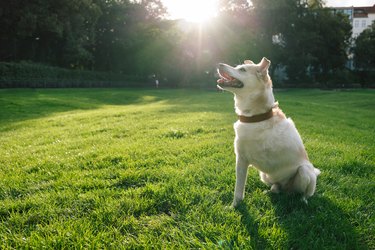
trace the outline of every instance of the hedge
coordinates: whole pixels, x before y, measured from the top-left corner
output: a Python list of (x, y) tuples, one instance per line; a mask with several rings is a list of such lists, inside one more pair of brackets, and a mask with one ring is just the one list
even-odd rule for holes
[(83, 70), (73, 70), (25, 62), (18, 63), (0, 62), (0, 88), (51, 88), (74, 87), (145, 87), (146, 85), (150, 85), (149, 81), (147, 77), (133, 76), (128, 75), (104, 72), (99, 72)]

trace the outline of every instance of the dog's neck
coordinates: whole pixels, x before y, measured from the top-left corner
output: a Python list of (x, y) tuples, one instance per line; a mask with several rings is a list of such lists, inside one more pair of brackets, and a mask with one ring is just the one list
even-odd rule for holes
[(275, 100), (272, 92), (272, 88), (266, 88), (268, 89), (257, 92), (254, 92), (246, 94), (236, 94), (234, 98), (235, 102), (235, 111), (237, 115), (250, 117), (268, 112), (274, 106)]

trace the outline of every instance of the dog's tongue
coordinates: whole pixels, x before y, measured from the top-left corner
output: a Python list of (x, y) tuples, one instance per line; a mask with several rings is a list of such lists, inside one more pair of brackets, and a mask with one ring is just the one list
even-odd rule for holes
[(221, 78), (217, 80), (218, 83), (222, 83), (227, 81), (231, 81), (235, 79), (228, 74), (228, 73), (221, 71), (220, 72)]
[(228, 73), (224, 72), (220, 72), (222, 76), (228, 80), (232, 80), (233, 79)]

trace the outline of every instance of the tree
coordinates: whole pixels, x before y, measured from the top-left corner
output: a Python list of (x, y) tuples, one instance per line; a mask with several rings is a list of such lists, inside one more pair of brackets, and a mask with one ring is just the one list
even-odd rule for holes
[(259, 61), (264, 55), (272, 60), (271, 75), (279, 65), (285, 68), (290, 80), (295, 83), (318, 81), (327, 82), (334, 72), (342, 68), (346, 60), (346, 50), (350, 36), (350, 25), (348, 19), (344, 16), (334, 14), (322, 7), (322, 0), (251, 0), (219, 0), (220, 12), (212, 23), (203, 25), (189, 24), (180, 20), (173, 21), (164, 19), (165, 9), (161, 0), (36, 0), (30, 1), (15, 0), (0, 2), (0, 61), (14, 61), (27, 60), (70, 68), (117, 72), (132, 75), (148, 76), (154, 74), (184, 86), (205, 81), (214, 74), (216, 63), (223, 61), (233, 64), (242, 63), (244, 59)]
[(339, 14), (335, 15), (327, 9), (302, 9), (300, 16), (299, 21), (294, 23), (293, 27), (288, 31), (284, 32), (286, 43), (285, 51), (288, 76), (295, 81), (313, 82), (317, 81), (325, 83), (335, 71), (343, 68), (347, 60), (347, 53), (351, 32), (351, 26), (346, 16)]
[(216, 52), (218, 60), (225, 60), (228, 62), (237, 63), (241, 63), (246, 59), (250, 59), (255, 60), (259, 59), (264, 55), (260, 55), (256, 49), (257, 38), (256, 29), (257, 26), (252, 14), (253, 8), (247, 0), (220, 0), (220, 15), (214, 27), (216, 29), (211, 29), (216, 43), (216, 47), (220, 50)]
[(103, 13), (100, 17), (96, 25), (96, 39), (94, 48), (95, 62), (95, 69), (99, 70), (120, 72), (132, 74), (144, 74), (144, 72), (138, 72), (137, 58), (137, 54), (154, 41), (161, 32), (159, 26), (161, 17), (165, 14), (165, 10), (160, 0), (144, 0), (140, 1), (116, 0), (95, 0), (100, 7)]
[(364, 70), (375, 70), (375, 20), (370, 27), (366, 29), (359, 35), (355, 41), (355, 46), (353, 50), (354, 52), (354, 61), (356, 68)]
[(8, 2), (6, 1), (1, 1), (1, 28), (0, 35), (1, 39), (0, 60), (12, 61), (13, 60), (30, 60), (68, 67), (88, 67), (92, 62), (92, 55), (89, 49), (95, 36), (94, 27), (97, 19), (100, 14), (100, 10), (97, 5), (90, 0), (63, 0), (59, 1), (47, 0), (24, 1), (18, 0)]

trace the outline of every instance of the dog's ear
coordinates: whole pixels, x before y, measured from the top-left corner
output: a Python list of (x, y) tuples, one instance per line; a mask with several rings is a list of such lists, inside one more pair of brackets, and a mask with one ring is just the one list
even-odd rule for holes
[(266, 75), (268, 71), (269, 67), (271, 63), (271, 61), (264, 57), (263, 57), (261, 61), (258, 65), (259, 65), (259, 73), (263, 74), (261, 75)]
[(250, 60), (246, 60), (245, 59), (244, 64), (254, 64), (254, 62)]

